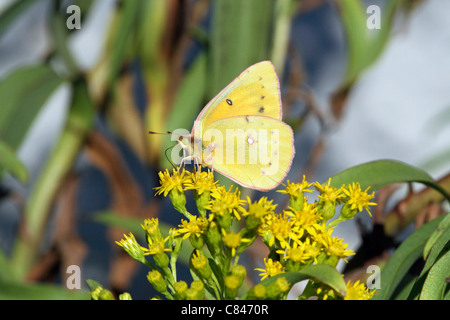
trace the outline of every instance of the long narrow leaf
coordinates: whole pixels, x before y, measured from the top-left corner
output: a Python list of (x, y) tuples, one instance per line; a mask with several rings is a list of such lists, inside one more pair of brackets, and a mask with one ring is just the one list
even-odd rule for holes
[(430, 270), (426, 279), (424, 283), (420, 297), (420, 300), (434, 300), (443, 299), (444, 293), (447, 283), (446, 279), (450, 278), (450, 251), (447, 251), (433, 266)]
[[(281, 277), (285, 277), (292, 287), (296, 283), (304, 280), (311, 279), (320, 282), (329, 286), (335, 290), (342, 295), (345, 295), (346, 291), (346, 285), (342, 276), (336, 269), (328, 265), (317, 265), (313, 265), (307, 266), (302, 269), (298, 272), (293, 272), (283, 273), (269, 278), (259, 283), (267, 287)], [(247, 299), (247, 296), (244, 296), (243, 299)]]
[(385, 186), (396, 183), (407, 182), (417, 182), (422, 183), (431, 187), (442, 193), (444, 197), (450, 201), (450, 197), (444, 189), (440, 186), (424, 171), (404, 163), (398, 161), (388, 160), (379, 160), (355, 166), (346, 170), (340, 172), (332, 177), (331, 184), (336, 187), (339, 187), (343, 184), (349, 184), (353, 182), (359, 182), (362, 189), (369, 187), (373, 190), (377, 190)]
[(381, 280), (381, 287), (374, 296), (374, 300), (386, 300), (390, 298), (400, 282), (417, 259), (421, 257), (425, 244), (428, 238), (442, 219), (444, 217), (439, 217), (429, 222), (418, 229), (405, 240), (397, 249), (382, 270), (380, 278)]
[(0, 180), (1, 178), (1, 174), (3, 169), (10, 172), (13, 175), (23, 183), (27, 182), (28, 178), (28, 172), (26, 168), (18, 158), (13, 151), (7, 144), (0, 140)]

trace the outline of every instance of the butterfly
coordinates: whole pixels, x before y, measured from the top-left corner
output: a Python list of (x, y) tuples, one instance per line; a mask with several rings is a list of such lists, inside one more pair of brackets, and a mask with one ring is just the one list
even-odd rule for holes
[(189, 137), (189, 143), (182, 148), (187, 152), (182, 161), (193, 159), (195, 162), (209, 167), (242, 186), (262, 191), (267, 191), (275, 188), (281, 183), (289, 171), (295, 154), (293, 132), (290, 126), (282, 121), (282, 107), (279, 81), (273, 65), (270, 61), (262, 61), (249, 67), (213, 98), (203, 109), (197, 117)]

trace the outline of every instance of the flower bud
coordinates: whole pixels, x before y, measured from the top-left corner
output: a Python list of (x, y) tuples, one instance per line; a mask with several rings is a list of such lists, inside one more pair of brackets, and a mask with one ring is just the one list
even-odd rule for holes
[(189, 300), (203, 300), (205, 296), (205, 292), (204, 285), (202, 282), (203, 281), (196, 280), (191, 283), (191, 287), (190, 288), (186, 290), (186, 299)]
[(167, 292), (167, 284), (162, 275), (158, 270), (153, 270), (148, 273), (147, 278), (148, 280), (157, 291), (164, 294), (165, 293)]
[(176, 295), (176, 296), (179, 300), (183, 300), (186, 299), (186, 292), (188, 289), (187, 283), (184, 281), (178, 281), (173, 285)]
[(286, 278), (287, 277), (280, 276), (282, 277), (277, 278), (274, 282), (270, 283), (267, 288), (267, 295), (268, 299), (274, 300), (279, 299), (285, 294), (287, 294), (291, 287), (291, 286), (289, 282)]
[(132, 300), (132, 298), (130, 294), (131, 293), (125, 292), (119, 295), (119, 300)]
[(198, 250), (194, 250), (191, 256), (190, 262), (191, 266), (196, 274), (201, 278), (207, 280), (210, 278), (212, 272), (209, 263), (207, 259), (202, 252)]
[(247, 299), (252, 300), (257, 300), (266, 299), (267, 289), (264, 285), (260, 284), (257, 284), (249, 290), (247, 295)]
[(231, 275), (226, 276), (224, 281), (225, 285), (225, 298), (230, 300), (235, 299), (238, 290), (240, 286), (240, 279), (235, 275), (231, 274)]
[(112, 294), (109, 290), (105, 289), (101, 286), (99, 286), (90, 292), (91, 298), (93, 300), (114, 300), (114, 298)]

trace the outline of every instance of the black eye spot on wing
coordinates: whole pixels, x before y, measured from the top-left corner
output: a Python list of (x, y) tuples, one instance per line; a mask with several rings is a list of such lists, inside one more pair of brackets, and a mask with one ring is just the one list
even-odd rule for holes
[(233, 105), (232, 100), (228, 99), (226, 99), (227, 104), (231, 106)]
[(265, 109), (262, 105), (258, 111), (260, 113), (264, 113)]
[(265, 96), (261, 96), (261, 100), (265, 99)]

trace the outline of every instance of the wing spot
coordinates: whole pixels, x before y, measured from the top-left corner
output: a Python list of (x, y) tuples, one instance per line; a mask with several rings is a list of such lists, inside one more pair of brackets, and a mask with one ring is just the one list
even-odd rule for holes
[(260, 113), (264, 113), (265, 109), (262, 105), (261, 107), (260, 107), (258, 112)]
[(265, 175), (265, 171), (261, 170), (261, 175)]
[(265, 99), (265, 96), (261, 96), (261, 100)]
[(228, 99), (226, 99), (227, 104), (231, 106), (233, 105), (232, 100)]
[(247, 142), (250, 146), (251, 145), (256, 141), (254, 139), (248, 136), (247, 138)]

